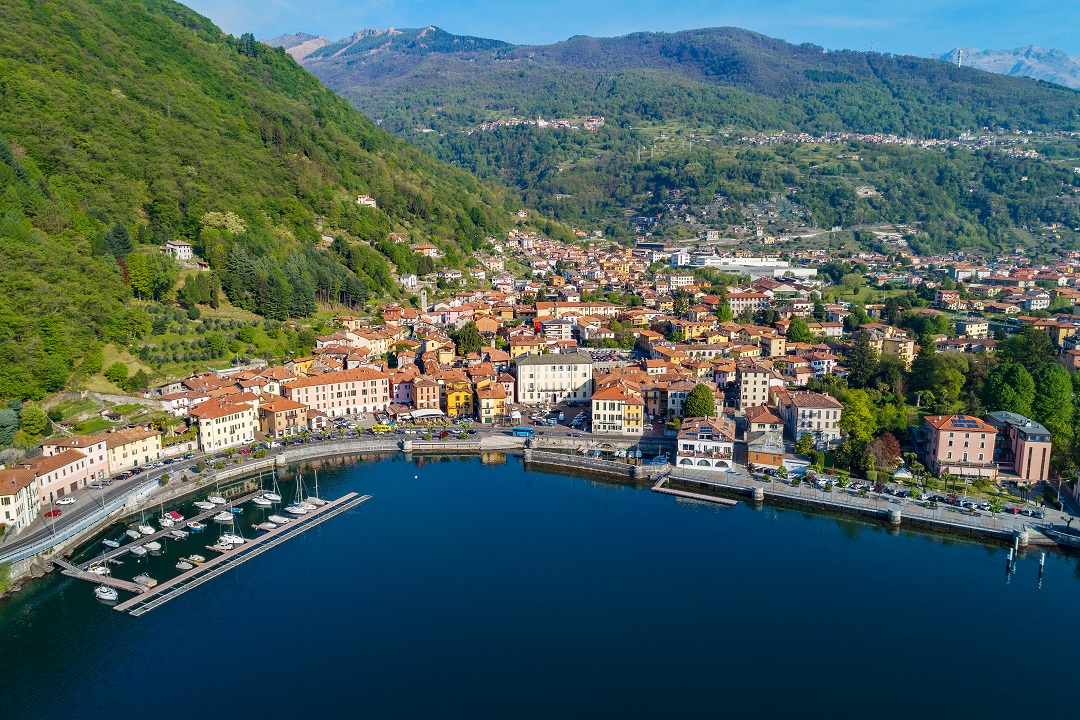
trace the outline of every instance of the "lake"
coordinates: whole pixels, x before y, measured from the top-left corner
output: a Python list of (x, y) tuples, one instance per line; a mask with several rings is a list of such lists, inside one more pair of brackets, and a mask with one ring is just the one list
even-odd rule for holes
[[(1074, 612), (1080, 605), (1080, 569), (1075, 558), (1050, 553), (1040, 588), (1037, 550), (1023, 557), (1011, 577), (1005, 571), (1007, 549), (904, 532), (892, 535), (882, 527), (741, 502), (732, 508), (687, 502), (623, 484), (524, 470), (519, 457), (492, 466), (472, 457), (414, 462), (397, 457), (319, 471), (320, 494), (331, 499), (353, 490), (374, 498), (139, 618), (122, 615), (94, 600), (90, 584), (52, 574), (0, 605), (0, 717), (11, 718), (260, 717), (482, 718), (837, 717), (1072, 716), (1075, 672), (1080, 659)], [(214, 528), (157, 558), (127, 561), (117, 572), (167, 578), (178, 557), (212, 542)]]

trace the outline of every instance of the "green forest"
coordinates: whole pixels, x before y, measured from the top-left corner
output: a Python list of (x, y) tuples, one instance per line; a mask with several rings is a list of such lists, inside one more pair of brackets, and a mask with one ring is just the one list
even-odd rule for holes
[[(35, 398), (64, 386), (94, 343), (130, 344), (148, 337), (153, 302), (177, 301), (197, 317), (198, 306), (217, 304), (219, 291), (238, 307), (275, 320), (310, 316), (320, 302), (359, 303), (392, 287), (390, 258), (374, 248), (394, 230), (408, 239), (438, 242), (451, 258), (462, 258), (507, 224), (503, 194), (382, 131), (277, 49), (225, 34), (205, 18), (170, 0), (75, 0), (63, 3), (17, 0), (6, 5), (0, 31), (0, 279), (0, 397)], [(189, 242), (208, 265), (204, 278), (186, 278), (179, 288), (177, 264), (156, 250), (169, 239)], [(358, 206), (358, 193), (376, 198), (378, 210)], [(334, 248), (322, 242), (324, 234), (339, 239)]]

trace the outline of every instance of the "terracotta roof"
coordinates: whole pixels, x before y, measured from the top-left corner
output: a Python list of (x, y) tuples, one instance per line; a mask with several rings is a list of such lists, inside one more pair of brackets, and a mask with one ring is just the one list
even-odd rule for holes
[(316, 386), (337, 383), (386, 379), (390, 377), (383, 373), (365, 368), (356, 368), (348, 370), (336, 371), (286, 382), (287, 387), (294, 388)]
[(35, 483), (36, 475), (32, 469), (19, 468), (0, 470), (0, 496), (14, 495), (24, 488), (30, 486)]
[(959, 415), (945, 415), (943, 416), (926, 416), (924, 421), (938, 430), (977, 432), (986, 433), (997, 433), (996, 429), (981, 419), (973, 416)]

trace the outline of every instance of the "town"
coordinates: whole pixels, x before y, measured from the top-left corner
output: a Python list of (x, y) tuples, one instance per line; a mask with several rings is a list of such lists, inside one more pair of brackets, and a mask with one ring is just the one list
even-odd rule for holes
[[(532, 231), (510, 230), (465, 273), (454, 268), (397, 279), (417, 303), (386, 302), (369, 314), (337, 314), (306, 356), (273, 363), (260, 360), (198, 373), (136, 392), (175, 422), (168, 425), (116, 426), (91, 434), (60, 432), (0, 471), (0, 497), (7, 542), (80, 492), (183, 457), (219, 458), (335, 432), (433, 439), (495, 433), (597, 448), (601, 439), (615, 441), (657, 455), (649, 461), (699, 470), (791, 477), (829, 472), (865, 479), (870, 490), (898, 484), (925, 499), (934, 489), (949, 489), (951, 501), (989, 508), (999, 491), (1016, 500), (1075, 501), (1074, 387), (1079, 361), (1080, 258), (1074, 253), (1052, 265), (1034, 263), (1021, 253), (988, 259), (959, 255), (915, 256), (901, 247), (891, 256), (867, 251), (839, 261), (814, 250), (766, 255), (701, 245), (695, 249), (642, 237), (632, 249), (587, 236), (579, 245), (557, 242)], [(411, 250), (438, 262), (439, 246), (419, 243)], [(192, 259), (186, 243), (172, 243), (163, 250)]]

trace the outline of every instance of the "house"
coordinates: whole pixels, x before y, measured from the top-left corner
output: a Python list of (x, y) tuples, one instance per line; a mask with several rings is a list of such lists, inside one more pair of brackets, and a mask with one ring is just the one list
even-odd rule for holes
[(366, 207), (373, 209), (377, 209), (377, 203), (375, 199), (370, 196), (366, 195), (358, 195), (356, 200), (357, 204), (361, 206)]
[(477, 400), (477, 405), (479, 409), (479, 420), (481, 424), (494, 424), (507, 417), (507, 393), (501, 384), (494, 383), (476, 390)]
[(746, 433), (771, 431), (772, 432), (783, 432), (784, 423), (782, 418), (775, 412), (774, 408), (767, 405), (747, 407), (745, 411), (746, 421)]
[(474, 393), (472, 383), (461, 370), (453, 369), (436, 374), (433, 378), (441, 387), (441, 408), (448, 417), (471, 416), (474, 412)]
[(947, 473), (964, 478), (988, 478), (996, 481), (999, 466), (994, 458), (997, 430), (986, 422), (973, 416), (957, 415), (939, 416), (927, 416), (921, 431), (926, 466), (931, 473), (938, 476)]
[(162, 249), (163, 252), (172, 256), (178, 261), (191, 261), (194, 256), (192, 244), (179, 240), (168, 240)]
[(269, 401), (260, 403), (258, 411), (260, 431), (270, 438), (288, 437), (297, 434), (308, 427), (307, 406), (301, 403), (282, 396)]
[(770, 381), (774, 372), (764, 365), (751, 359), (738, 359), (736, 363), (736, 408), (743, 411), (748, 407), (768, 404)]
[(934, 305), (938, 307), (955, 310), (959, 308), (960, 294), (958, 290), (937, 289), (935, 293), (935, 298)]
[(730, 417), (712, 417), (688, 418), (682, 425), (678, 433), (675, 464), (680, 467), (690, 467), (718, 471), (726, 471), (731, 469), (734, 461), (735, 423)]
[(391, 400), (389, 382), (390, 378), (387, 374), (364, 367), (313, 375), (285, 383), (283, 396), (306, 405), (309, 409), (321, 411), (331, 418), (347, 415), (360, 415), (373, 412), (385, 411)]
[(415, 290), (419, 284), (419, 278), (414, 274), (407, 274), (400, 276), (399, 280), (403, 288), (407, 290)]
[(36, 490), (42, 504), (53, 501), (86, 486), (89, 478), (89, 467), (90, 463), (86, 454), (78, 449), (65, 449), (50, 455), (42, 455), (24, 460), (20, 465), (21, 469), (34, 471), (36, 478)]
[(597, 390), (591, 397), (591, 433), (599, 434), (641, 435), (643, 431), (643, 419), (645, 403), (641, 396), (621, 383), (615, 383)]
[(957, 319), (955, 324), (956, 330), (956, 335), (973, 339), (984, 339), (990, 337), (989, 324), (987, 320), (981, 318), (971, 317), (962, 317)]
[(151, 427), (142, 428), (114, 429), (107, 431), (96, 437), (104, 437), (110, 474), (115, 474), (162, 459), (162, 433)]
[(557, 403), (567, 400), (582, 402), (588, 401), (592, 394), (592, 357), (584, 352), (570, 352), (551, 355), (526, 355), (517, 358), (515, 362), (515, 373), (517, 381), (517, 402), (526, 404)]
[(785, 464), (784, 459), (785, 448), (782, 431), (768, 431), (747, 432), (746, 436), (748, 468), (752, 470), (759, 468), (768, 468), (777, 469)]
[(735, 316), (739, 316), (748, 313), (755, 313), (768, 307), (770, 300), (769, 296), (762, 293), (748, 292), (741, 292), (739, 293), (729, 293), (727, 296), (729, 306)]
[(73, 449), (83, 454), (87, 460), (87, 479), (91, 482), (102, 479), (111, 473), (109, 465), (108, 448), (105, 437), (101, 434), (54, 438), (45, 441), (41, 444), (42, 456), (49, 457)]
[(997, 463), (1011, 466), (1014, 473), (1020, 477), (1022, 481), (1033, 483), (1048, 480), (1052, 445), (1052, 435), (1046, 427), (1039, 423), (1018, 414), (1002, 411), (988, 413), (985, 417), (987, 423), (997, 431), (994, 444), (994, 459)]
[(828, 395), (807, 391), (783, 391), (777, 397), (777, 407), (788, 431), (790, 439), (794, 441), (808, 433), (812, 435), (816, 446), (826, 446), (841, 441), (841, 432), (839, 425), (843, 409), (842, 403)]
[(224, 398), (215, 398), (207, 401), (192, 409), (189, 414), (194, 420), (198, 430), (199, 446), (204, 453), (211, 453), (253, 442), (259, 429), (257, 410), (258, 399), (238, 401)]
[(11, 538), (33, 522), (40, 510), (40, 502), (37, 486), (36, 474), (33, 470), (24, 468), (0, 469), (0, 521), (5, 527), (4, 534), (6, 538)]
[(412, 247), (415, 252), (421, 255), (435, 259), (439, 258), (439, 251), (437, 246), (429, 244), (419, 244)]
[(441, 410), (440, 394), (441, 386), (435, 381), (427, 376), (421, 376), (412, 381), (413, 389), (413, 405), (414, 409), (432, 409)]

